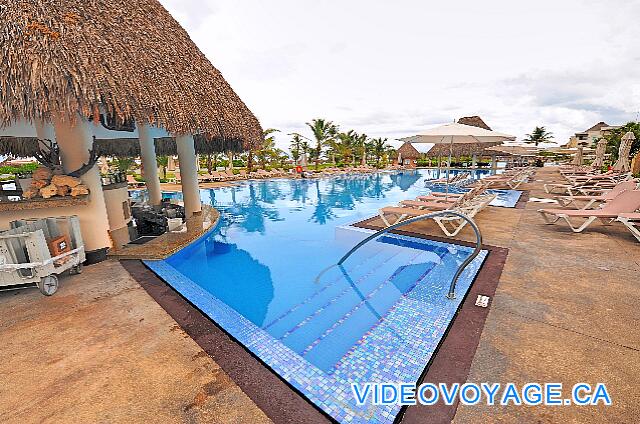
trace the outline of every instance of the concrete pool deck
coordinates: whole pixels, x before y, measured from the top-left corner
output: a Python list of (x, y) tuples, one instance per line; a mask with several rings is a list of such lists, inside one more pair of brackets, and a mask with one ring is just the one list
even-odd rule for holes
[[(0, 364), (3, 383), (0, 387), (0, 421), (5, 422), (96, 422), (187, 422), (258, 423), (271, 421), (229, 377), (176, 323), (115, 260), (87, 267), (82, 275), (62, 278), (60, 291), (47, 299), (35, 289), (0, 293), (0, 335), (4, 359)], [(546, 205), (529, 201), (522, 210), (490, 207), (477, 217), (486, 244), (507, 248), (508, 254), (469, 373), (468, 382), (561, 382), (569, 388), (576, 382), (606, 383), (613, 400), (612, 407), (505, 407), (459, 406), (453, 421), (458, 423), (493, 422), (633, 422), (640, 413), (636, 392), (640, 384), (640, 280), (640, 245), (622, 225), (604, 227), (596, 223), (583, 234), (573, 234), (565, 225), (546, 226), (535, 210)], [(557, 170), (544, 168), (519, 189), (529, 190), (530, 197), (551, 197), (542, 191), (543, 182), (561, 180)], [(443, 236), (433, 223), (418, 223), (404, 229), (426, 235)], [(460, 233), (458, 240), (472, 240), (468, 227)], [(410, 409), (404, 417), (410, 421)]]
[(246, 423), (250, 424), (271, 422), (220, 368), (176, 323), (116, 261), (109, 260), (86, 268), (83, 274), (62, 278), (59, 291), (53, 297), (45, 297), (36, 289), (0, 292), (0, 332), (1, 348), (0, 423), (71, 422), (176, 422)]
[[(613, 401), (611, 407), (541, 407), (459, 406), (453, 422), (472, 423), (494, 421), (513, 422), (633, 422), (640, 414), (637, 390), (640, 385), (640, 251), (640, 245), (626, 228), (618, 223), (607, 227), (595, 223), (583, 233), (574, 235), (566, 225), (546, 225), (536, 211), (541, 208), (551, 208), (559, 206), (529, 201), (523, 209), (489, 208), (475, 217), (487, 244), (508, 248), (509, 252), (471, 368), (467, 381), (492, 383), (559, 382), (570, 389), (577, 382), (606, 383)], [(520, 190), (529, 190), (529, 198), (551, 198), (541, 187), (546, 182), (563, 181), (556, 168), (543, 168), (538, 170), (531, 182), (520, 186)], [(407, 231), (428, 235), (443, 236), (434, 222), (420, 222), (402, 228)], [(472, 231), (467, 226), (456, 239), (473, 241)], [(380, 226), (380, 219), (372, 219), (367, 224)]]

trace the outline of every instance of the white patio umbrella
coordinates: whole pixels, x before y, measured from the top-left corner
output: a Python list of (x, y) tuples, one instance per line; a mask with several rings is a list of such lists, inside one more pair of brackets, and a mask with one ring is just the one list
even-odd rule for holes
[(578, 166), (582, 166), (583, 164), (583, 152), (584, 146), (578, 145), (577, 150), (572, 162), (573, 165)]
[(297, 164), (304, 168), (308, 167), (307, 166), (307, 157), (306, 153), (302, 153), (298, 159), (298, 163)]
[(514, 141), (517, 137), (473, 126), (456, 123), (450, 123), (426, 130), (421, 134), (401, 139), (402, 141), (414, 143), (448, 144), (450, 148), (449, 151), (449, 159), (447, 165), (447, 176), (446, 193), (448, 194), (451, 159), (452, 158), (453, 144), (491, 143), (495, 144), (507, 141)]
[(600, 168), (604, 165), (604, 158), (606, 150), (607, 140), (603, 138), (601, 138), (598, 142), (596, 148), (595, 155), (595, 159), (592, 163), (592, 166)]
[(630, 170), (630, 166), (629, 157), (631, 149), (633, 143), (636, 138), (633, 132), (629, 131), (622, 137), (621, 142), (619, 147), (618, 158), (613, 168), (615, 170), (623, 172), (627, 172)]

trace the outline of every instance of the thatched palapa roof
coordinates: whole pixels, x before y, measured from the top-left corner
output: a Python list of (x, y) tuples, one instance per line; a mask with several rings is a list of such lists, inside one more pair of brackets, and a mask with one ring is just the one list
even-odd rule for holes
[(421, 153), (409, 142), (405, 142), (401, 147), (397, 149), (397, 151), (401, 156), (402, 159), (417, 159), (421, 157)]
[(0, 0), (0, 127), (5, 127), (20, 119), (49, 121), (53, 114), (60, 114), (67, 119), (75, 119), (77, 113), (93, 117), (101, 110), (122, 120), (132, 118), (139, 124), (148, 123), (164, 128), (172, 134), (202, 134), (209, 140), (241, 142), (246, 146), (256, 146), (263, 138), (259, 122), (216, 69), (192, 41), (186, 32), (157, 0), (76, 0), (58, 1), (36, 0)]
[[(120, 139), (94, 139), (94, 146), (99, 156), (132, 157), (140, 157), (140, 145), (137, 138), (122, 138)], [(5, 155), (15, 157), (33, 157), (39, 151), (38, 146), (38, 139), (35, 137), (16, 137), (0, 136), (0, 155)], [(194, 136), (195, 149), (198, 154), (209, 154), (229, 151), (238, 152), (242, 151), (241, 144), (238, 140), (226, 140), (223, 142), (220, 138), (208, 139), (200, 135)], [(171, 137), (155, 138), (155, 148), (157, 156), (172, 156), (177, 155), (177, 151), (175, 139)]]
[(494, 143), (474, 143), (454, 144), (451, 146), (444, 144), (435, 145), (426, 155), (430, 157), (444, 157), (449, 155), (451, 149), (452, 156), (466, 156), (479, 155), (483, 154), (488, 147), (496, 146), (501, 144), (501, 142), (496, 142)]
[(460, 124), (468, 125), (477, 127), (482, 128), (487, 130), (491, 130), (491, 128), (482, 120), (480, 116), (468, 116), (470, 117), (464, 117), (460, 118), (457, 122)]

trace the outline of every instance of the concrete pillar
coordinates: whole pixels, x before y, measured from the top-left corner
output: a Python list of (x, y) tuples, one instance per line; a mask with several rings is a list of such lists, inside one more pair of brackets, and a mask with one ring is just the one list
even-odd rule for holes
[(177, 150), (180, 169), (183, 198), (185, 208), (185, 212), (188, 217), (201, 211), (201, 205), (199, 191), (196, 158), (193, 135), (181, 135), (176, 137)]
[(475, 168), (477, 167), (477, 155), (474, 153), (472, 156), (472, 167)]
[[(111, 247), (111, 240), (109, 234), (109, 224), (99, 171), (97, 163), (93, 168), (80, 177), (82, 181), (89, 189), (89, 203), (83, 207), (83, 213), (80, 219), (80, 224), (86, 252), (99, 252), (104, 249)], [(78, 115), (75, 125), (71, 125), (68, 120), (54, 119), (56, 141), (60, 149), (61, 162), (65, 173), (73, 172), (89, 161), (89, 152), (93, 144), (93, 131), (89, 122)]]
[(234, 169), (233, 160), (233, 152), (229, 151), (227, 155), (229, 161), (228, 166), (229, 171)]
[(141, 159), (143, 167), (143, 174), (148, 192), (149, 196), (149, 204), (154, 205), (161, 205), (162, 196), (156, 156), (154, 139), (151, 137), (148, 125), (140, 125), (138, 128), (140, 149), (141, 151)]
[[(43, 122), (37, 119), (34, 123), (36, 131), (37, 136), (39, 140), (50, 140), (51, 142), (55, 142), (55, 130), (52, 124), (47, 122)], [(39, 144), (44, 146), (43, 142)]]
[(495, 175), (497, 170), (497, 164), (496, 157), (497, 156), (493, 155), (491, 157), (491, 174)]

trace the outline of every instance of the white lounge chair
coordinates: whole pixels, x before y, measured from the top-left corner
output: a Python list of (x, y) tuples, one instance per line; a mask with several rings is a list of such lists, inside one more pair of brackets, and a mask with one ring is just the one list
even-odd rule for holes
[[(540, 209), (538, 210), (547, 224), (553, 224), (560, 219), (565, 220), (573, 232), (581, 232), (589, 226), (595, 219), (600, 219), (604, 225), (608, 225), (615, 220), (622, 214), (633, 213), (640, 208), (640, 190), (633, 190), (631, 191), (625, 191), (609, 202), (604, 204), (600, 209), (590, 210), (581, 209), (577, 210), (571, 209)], [(584, 219), (583, 223), (579, 226), (575, 227), (569, 218), (580, 218)]]
[[(387, 227), (403, 221), (409, 218), (434, 212), (446, 210), (464, 210), (468, 212), (474, 209), (478, 209), (473, 215), (490, 203), (497, 196), (493, 194), (487, 194), (485, 195), (478, 195), (470, 199), (460, 200), (453, 203), (447, 202), (432, 202), (410, 201), (404, 201), (398, 206), (384, 207), (379, 210), (379, 215)], [(397, 217), (391, 223), (388, 217), (389, 215)]]
[(598, 194), (590, 195), (574, 195), (571, 191), (568, 196), (554, 196), (560, 205), (566, 207), (575, 202), (586, 202), (586, 204), (579, 209), (588, 209), (597, 202), (607, 202), (613, 200), (621, 193), (628, 190), (634, 190), (638, 184), (636, 181), (631, 180), (618, 183), (615, 187), (610, 190), (604, 191)]
[(635, 213), (623, 213), (619, 215), (616, 219), (616, 221), (620, 222), (627, 227), (635, 238), (640, 242), (640, 211)]

